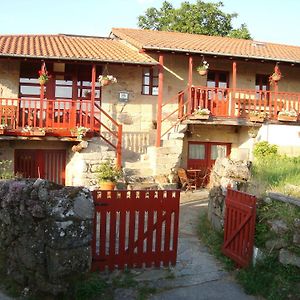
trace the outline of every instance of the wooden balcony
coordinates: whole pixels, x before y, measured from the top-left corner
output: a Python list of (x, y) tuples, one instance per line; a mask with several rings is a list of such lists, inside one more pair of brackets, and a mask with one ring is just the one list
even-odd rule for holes
[(99, 129), (100, 123), (100, 110), (96, 107), (92, 108), (91, 101), (87, 100), (78, 101), (68, 100), (52, 100), (46, 99), (42, 100), (38, 99), (16, 99), (0, 98), (0, 112), (2, 135), (12, 135), (21, 136), (36, 135), (40, 136), (45, 135), (61, 137), (74, 137), (75, 129), (80, 126), (88, 128), (92, 132)]
[(186, 116), (188, 120), (192, 118), (193, 114), (199, 107), (210, 109), (212, 119), (222, 118), (225, 119), (250, 121), (251, 112), (265, 113), (266, 119), (272, 122), (277, 120), (278, 112), (287, 110), (296, 112), (299, 117), (300, 110), (300, 93), (275, 92), (273, 91), (261, 91), (242, 89), (219, 88), (199, 87), (193, 86), (189, 93), (189, 97), (182, 94), (182, 91), (179, 95), (179, 105), (178, 114), (180, 119)]

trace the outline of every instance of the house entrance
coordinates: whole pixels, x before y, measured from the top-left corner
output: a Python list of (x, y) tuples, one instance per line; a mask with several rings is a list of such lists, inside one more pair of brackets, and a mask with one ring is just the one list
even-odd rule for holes
[(55, 150), (33, 149), (15, 149), (14, 166), (14, 170), (15, 174), (19, 173), (25, 178), (41, 178), (49, 180), (58, 184), (64, 185), (65, 183), (66, 150)]
[(215, 162), (218, 157), (225, 157), (229, 155), (231, 151), (231, 143), (207, 142), (197, 142), (192, 141), (188, 143), (188, 154), (187, 169), (192, 169), (199, 170), (197, 186), (200, 186), (208, 183), (209, 177), (210, 172)]

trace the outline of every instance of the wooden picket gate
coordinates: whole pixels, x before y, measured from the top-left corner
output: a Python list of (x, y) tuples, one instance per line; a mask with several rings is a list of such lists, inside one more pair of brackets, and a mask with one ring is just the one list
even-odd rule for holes
[(247, 267), (251, 261), (253, 253), (256, 213), (256, 198), (255, 196), (238, 191), (228, 189), (227, 192), (224, 231), (224, 243), (222, 249), (224, 254), (232, 259), (241, 267)]
[(167, 266), (176, 264), (178, 239), (179, 206), (180, 190), (155, 190), (147, 191), (143, 190), (135, 191), (102, 191), (93, 191), (93, 195), (95, 207), (94, 230), (94, 234), (92, 243), (93, 259), (92, 270), (119, 269), (144, 266), (149, 267), (154, 266), (158, 267), (162, 265)]

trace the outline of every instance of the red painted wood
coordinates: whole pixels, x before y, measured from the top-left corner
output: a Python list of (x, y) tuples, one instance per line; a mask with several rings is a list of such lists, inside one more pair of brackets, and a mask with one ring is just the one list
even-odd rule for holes
[(222, 249), (223, 253), (234, 260), (240, 267), (246, 267), (250, 264), (252, 257), (254, 242), (256, 211), (256, 197), (252, 195), (237, 191), (228, 189), (226, 199), (226, 205), (224, 229), (224, 241)]
[[(162, 264), (166, 266), (176, 263), (178, 231), (179, 203), (180, 191), (93, 191), (94, 202), (96, 211), (94, 222), (97, 222), (96, 214), (110, 214), (110, 224), (108, 229), (102, 218), (99, 224), (100, 230), (96, 230), (97, 226), (94, 225), (94, 235), (92, 244), (93, 260), (93, 270), (101, 270), (118, 268), (122, 269), (126, 267), (141, 267), (144, 265), (150, 268), (154, 264), (158, 266)], [(107, 232), (110, 232), (110, 236), (109, 245), (105, 244), (109, 249), (115, 249), (115, 252), (112, 250), (108, 253), (103, 250), (104, 238)], [(120, 212), (120, 218), (112, 217), (115, 212)], [(153, 218), (154, 214), (158, 214), (155, 223)], [(167, 227), (164, 231), (163, 223)], [(172, 214), (174, 221), (171, 221)], [(126, 213), (129, 214), (126, 219)], [(172, 231), (172, 240), (170, 234)], [(98, 244), (94, 241), (100, 241)], [(162, 243), (164, 246), (162, 250)]]
[(40, 177), (54, 182), (63, 185), (65, 184), (65, 174), (66, 158), (66, 154), (65, 150), (55, 150), (33, 149), (15, 149), (15, 157), (14, 172), (22, 174), (24, 178), (36, 178)]
[(161, 138), (162, 120), (162, 114), (163, 94), (163, 82), (164, 78), (163, 73), (164, 59), (162, 54), (160, 54), (159, 57), (159, 81), (158, 90), (157, 116), (157, 123), (156, 142), (156, 147), (160, 147), (161, 142)]
[(193, 57), (191, 56), (189, 56), (189, 61), (188, 78), (188, 98), (187, 113), (189, 114), (191, 113), (192, 105), (192, 91), (193, 77)]

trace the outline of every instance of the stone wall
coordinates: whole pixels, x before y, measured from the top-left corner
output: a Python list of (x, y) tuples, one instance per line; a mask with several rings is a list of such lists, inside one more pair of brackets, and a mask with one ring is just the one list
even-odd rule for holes
[(17, 61), (1, 61), (0, 64), (0, 98), (18, 98), (19, 88), (19, 69), (20, 63)]
[(245, 161), (235, 161), (228, 158), (218, 158), (211, 172), (210, 179), (210, 185), (208, 209), (208, 218), (213, 228), (219, 231), (223, 229), (225, 213), (225, 203), (226, 191), (228, 187), (244, 191), (247, 187), (247, 182), (250, 178), (250, 168), (249, 162)]
[(94, 207), (90, 191), (80, 187), (63, 187), (41, 179), (35, 180), (14, 180), (0, 182), (0, 250), (5, 262), (5, 268), (9, 276), (22, 285), (34, 289), (57, 294), (65, 291), (68, 285), (68, 280), (77, 274), (89, 271), (91, 264), (91, 248), (90, 244), (92, 237), (92, 223)]

